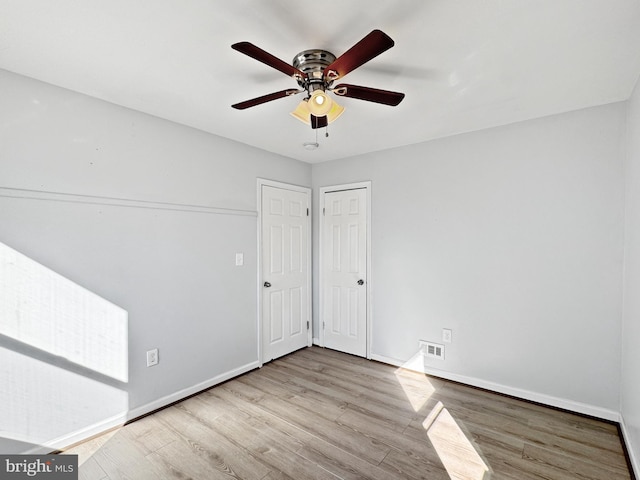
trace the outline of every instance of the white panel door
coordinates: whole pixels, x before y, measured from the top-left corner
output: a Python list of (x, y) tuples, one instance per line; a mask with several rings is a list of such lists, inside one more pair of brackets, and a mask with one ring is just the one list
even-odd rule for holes
[(309, 197), (307, 193), (262, 185), (261, 231), (262, 247), (262, 361), (267, 362), (301, 348), (310, 345), (309, 322), (308, 260), (307, 259), (309, 236), (308, 219)]
[(323, 236), (322, 243), (323, 313), (324, 343), (325, 347), (361, 356), (366, 356), (367, 330), (367, 197), (365, 188), (324, 193)]

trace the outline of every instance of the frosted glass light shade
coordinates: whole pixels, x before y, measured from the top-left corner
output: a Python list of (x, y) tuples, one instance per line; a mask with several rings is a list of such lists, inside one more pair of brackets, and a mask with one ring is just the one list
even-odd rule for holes
[[(308, 125), (311, 125), (310, 116), (312, 114), (307, 100), (302, 100), (291, 114), (293, 116), (297, 119)], [(332, 101), (331, 107), (326, 114), (328, 123), (332, 123), (334, 121), (344, 112), (344, 108), (336, 102)]]
[(319, 117), (325, 116), (330, 110), (333, 102), (326, 92), (322, 90), (315, 90), (308, 101), (308, 107), (311, 113), (316, 116)]

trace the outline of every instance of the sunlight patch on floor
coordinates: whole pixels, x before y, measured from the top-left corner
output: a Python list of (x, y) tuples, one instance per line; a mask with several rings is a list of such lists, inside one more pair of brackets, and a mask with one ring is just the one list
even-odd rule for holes
[[(412, 406), (415, 412), (419, 412), (424, 406), (435, 391), (435, 388), (429, 379), (426, 375), (417, 373), (417, 369), (413, 363), (413, 358), (394, 372), (398, 382), (402, 388), (408, 400)], [(413, 357), (418, 361), (422, 362), (422, 355), (420, 352)]]
[(119, 427), (92, 439), (72, 447), (64, 452), (66, 454), (78, 455), (78, 466), (80, 466), (93, 457), (93, 455), (99, 451), (109, 440), (120, 432), (123, 427)]
[(450, 477), (456, 480), (489, 480), (491, 471), (474, 446), (463, 432), (450, 413), (440, 401), (422, 423), (432, 444)]

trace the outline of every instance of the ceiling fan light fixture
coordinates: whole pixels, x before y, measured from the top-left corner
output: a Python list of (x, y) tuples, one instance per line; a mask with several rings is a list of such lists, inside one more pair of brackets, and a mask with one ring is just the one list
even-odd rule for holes
[(334, 101), (332, 101), (332, 105), (330, 110), (329, 111), (326, 116), (327, 116), (328, 123), (331, 123), (336, 120), (341, 116), (345, 109), (345, 108)]
[[(312, 114), (309, 102), (311, 100), (302, 100), (297, 106), (295, 110), (290, 113), (295, 118), (308, 125), (311, 125), (310, 116)], [(335, 101), (331, 100), (331, 107), (325, 115), (329, 124), (336, 120), (341, 116), (345, 109)]]
[(318, 117), (325, 116), (331, 109), (333, 102), (326, 92), (322, 88), (314, 91), (309, 99), (308, 104), (309, 111), (314, 115)]
[(331, 92), (339, 97), (345, 97), (392, 106), (397, 106), (406, 96), (402, 93), (354, 85), (343, 84), (333, 87), (333, 82), (373, 59), (395, 45), (394, 41), (382, 31), (375, 29), (338, 57), (328, 51), (320, 49), (305, 50), (295, 56), (291, 65), (245, 40), (234, 44), (233, 49), (258, 61), (295, 79), (300, 88), (296, 90), (283, 90), (232, 105), (233, 108), (241, 110), (295, 94), (304, 92), (309, 95), (291, 114), (296, 118), (314, 129), (324, 128), (337, 119), (344, 112), (344, 108), (337, 104), (327, 93)]
[(295, 110), (290, 113), (295, 118), (308, 125), (310, 125), (310, 117), (311, 113), (307, 104), (307, 100), (300, 101)]

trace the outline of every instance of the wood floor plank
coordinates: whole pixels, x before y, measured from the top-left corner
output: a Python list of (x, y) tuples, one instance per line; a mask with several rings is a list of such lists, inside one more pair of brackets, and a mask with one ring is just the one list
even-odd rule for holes
[[(103, 434), (76, 445), (75, 444), (69, 452), (78, 455), (78, 465), (81, 466), (90, 460), (95, 460), (93, 457), (95, 453), (101, 449), (105, 443), (107, 443), (111, 438), (119, 433), (123, 428), (115, 428)], [(91, 473), (90, 478), (95, 478), (98, 480), (99, 474), (98, 472)], [(92, 469), (88, 465), (85, 469)], [(106, 476), (104, 472), (101, 475)]]
[(408, 412), (391, 409), (387, 406), (364, 399), (363, 401), (356, 403), (348, 404), (343, 411), (346, 411), (347, 408), (351, 410), (360, 412), (362, 414), (386, 423), (391, 428), (398, 431), (404, 431), (416, 418), (415, 414)]
[[(334, 420), (343, 413), (348, 407), (379, 418), (387, 419), (392, 427), (399, 430), (404, 429), (415, 416), (415, 412), (394, 408), (389, 408), (389, 404), (383, 404), (360, 395), (347, 398), (327, 395), (321, 391), (308, 388), (299, 388), (293, 395), (288, 389), (282, 389), (287, 393), (279, 395), (277, 390), (275, 395), (285, 398), (289, 401), (310, 410), (315, 411), (327, 418)], [(239, 381), (251, 382), (253, 377), (247, 377), (247, 380), (239, 379)], [(262, 387), (267, 388), (272, 385), (262, 383)], [(319, 373), (315, 380), (320, 381), (321, 377)], [(279, 380), (286, 379), (282, 375)], [(278, 382), (279, 387), (282, 382)]]
[[(175, 405), (175, 407), (187, 413), (203, 424), (208, 425), (213, 424), (218, 417), (229, 413), (229, 404), (211, 393), (211, 391), (206, 391), (199, 395), (183, 401)], [(162, 417), (167, 414), (163, 410), (157, 413)], [(236, 415), (242, 415), (238, 411)], [(210, 408), (213, 404), (214, 408)]]
[[(287, 402), (274, 396), (265, 395), (259, 402), (255, 403), (244, 398), (236, 397), (232, 391), (224, 388), (217, 388), (214, 394), (226, 399), (237, 408), (257, 418), (268, 414), (274, 421), (284, 422), (295, 429), (287, 432), (293, 436), (298, 436), (302, 433), (307, 434), (303, 440), (312, 443), (318, 440), (324, 440), (335, 445), (341, 449), (375, 464), (379, 463), (389, 451), (388, 447), (353, 430), (342, 426), (330, 420), (324, 419), (315, 412)], [(269, 418), (262, 417), (263, 421), (269, 423)], [(282, 429), (283, 425), (277, 425)]]
[(295, 425), (317, 437), (333, 443), (351, 453), (376, 463), (380, 462), (389, 451), (388, 446), (376, 439), (367, 436), (358, 431), (338, 423), (319, 421), (319, 417), (314, 412), (292, 405), (284, 404), (276, 399), (264, 398), (259, 405), (273, 414), (286, 419)]
[[(378, 467), (372, 462), (351, 453), (346, 449), (329, 442), (311, 433), (285, 421), (270, 412), (261, 409), (259, 405), (251, 404), (239, 404), (235, 403), (237, 407), (244, 411), (250, 411), (254, 415), (253, 419), (265, 422), (255, 427), (263, 430), (267, 426), (279, 432), (296, 438), (305, 445), (296, 450), (297, 454), (315, 463), (320, 467), (342, 478), (367, 478), (383, 480), (389, 479), (389, 472)], [(217, 393), (224, 395), (221, 391)]]
[(537, 415), (538, 409), (537, 405), (503, 396), (493, 394), (477, 389), (466, 387), (456, 384), (447, 384), (434, 395), (449, 409), (457, 408), (461, 410), (472, 412), (476, 412), (486, 417), (493, 418), (494, 424), (505, 423), (517, 423), (526, 426), (530, 417)]
[(605, 466), (583, 461), (577, 458), (564, 455), (552, 450), (535, 445), (530, 444), (526, 444), (523, 454), (523, 458), (535, 464), (536, 468), (545, 467), (548, 471), (552, 471), (554, 476), (558, 478), (594, 480), (608, 480), (615, 479), (624, 480), (631, 479), (627, 469), (610, 467)]
[(290, 384), (299, 389), (309, 390), (320, 393), (337, 400), (351, 403), (359, 401), (359, 393), (354, 391), (347, 385), (338, 384), (323, 376), (301, 369), (292, 367), (280, 362), (270, 364), (264, 367), (265, 375), (269, 376), (275, 379), (279, 377), (286, 379), (287, 384)]
[(616, 455), (622, 454), (622, 446), (617, 428), (613, 425), (601, 422), (594, 426), (593, 424), (581, 422), (579, 416), (566, 414), (562, 422), (560, 422), (539, 416), (529, 419), (528, 426), (533, 429), (555, 435), (565, 439), (578, 441), (582, 444), (591, 446), (600, 451), (604, 451), (606, 458), (612, 458)]
[[(220, 433), (201, 416), (193, 417), (193, 410), (182, 409), (179, 404), (162, 412), (162, 422), (166, 429), (171, 429), (180, 439), (155, 453), (171, 462), (171, 459), (167, 453), (178, 449), (185, 452), (187, 457), (200, 460), (196, 464), (207, 464), (212, 472), (221, 473), (231, 477), (231, 472), (239, 478), (259, 480), (272, 470), (260, 462), (247, 452), (245, 448), (233, 442), (226, 436)], [(218, 421), (222, 416), (217, 416), (214, 422)]]
[(83, 468), (79, 468), (78, 476), (78, 480), (104, 480), (109, 478), (102, 468), (98, 463), (95, 458), (90, 458), (81, 464), (78, 465)]
[(262, 480), (296, 480), (282, 472), (278, 471), (272, 471)]
[(168, 429), (164, 428), (160, 421), (161, 415), (145, 417), (133, 423), (127, 428), (121, 429), (119, 434), (131, 440), (140, 450), (145, 455), (154, 452), (163, 447), (179, 439), (178, 435), (174, 432)]
[(579, 435), (572, 438), (563, 437), (559, 422), (557, 432), (535, 428), (516, 421), (507, 421), (503, 418), (494, 423), (498, 416), (485, 414), (459, 407), (450, 407), (456, 418), (463, 422), (470, 428), (476, 424), (491, 429), (498, 429), (502, 432), (513, 437), (528, 441), (529, 443), (550, 449), (562, 454), (574, 457), (578, 460), (597, 464), (601, 463), (615, 465), (626, 464), (621, 444), (616, 452), (603, 449), (598, 445), (593, 443), (594, 439), (585, 437), (584, 441)]
[(306, 409), (314, 411), (326, 419), (333, 421), (343, 413), (347, 407), (348, 403), (338, 401), (316, 392), (312, 392), (308, 391), (293, 393), (274, 384), (274, 382), (267, 379), (261, 379), (257, 377), (243, 377), (238, 381), (257, 388), (261, 388), (282, 399), (290, 403)]
[[(112, 437), (95, 453), (93, 457), (107, 475), (110, 480), (128, 480), (136, 478), (142, 479), (151, 478), (155, 478), (159, 480), (174, 480), (179, 477), (172, 472), (159, 468), (154, 462), (150, 462), (136, 444), (127, 439), (123, 434), (117, 434)], [(84, 470), (81, 465), (80, 469)]]
[[(148, 461), (154, 463), (159, 469), (170, 472), (177, 478), (187, 480), (191, 479), (196, 480), (201, 479), (224, 480), (245, 478), (240, 476), (219, 456), (212, 457), (211, 455), (204, 457), (200, 454), (194, 455), (193, 449), (181, 442), (174, 442), (146, 456)], [(260, 479), (264, 477), (249, 477), (248, 478)]]
[(392, 450), (385, 458), (381, 466), (388, 469), (391, 478), (400, 478), (414, 480), (448, 480), (451, 478), (440, 461), (429, 461), (422, 458), (415, 458), (409, 453)]
[(323, 440), (319, 440), (302, 448), (297, 453), (315, 463), (324, 469), (343, 479), (358, 479), (389, 480), (389, 472), (383, 469), (367, 460), (356, 456)]
[[(286, 358), (282, 362), (306, 376), (310, 371), (315, 374), (315, 378), (323, 378), (326, 383), (339, 385), (363, 397), (378, 401), (384, 404), (390, 404), (398, 408), (413, 409), (412, 405), (408, 400), (407, 392), (395, 377), (383, 379), (378, 378), (362, 371), (358, 372), (352, 368), (338, 368), (327, 365), (317, 366), (317, 362), (312, 362), (303, 357)], [(413, 392), (414, 395), (428, 398), (432, 392), (423, 390)]]
[[(269, 420), (256, 421), (256, 417), (245, 409), (239, 408), (231, 393), (231, 398), (236, 405), (228, 402), (217, 395), (223, 395), (222, 390), (218, 389), (215, 395), (208, 391), (203, 401), (195, 403), (190, 399), (189, 405), (177, 404), (173, 407), (176, 411), (189, 416), (205, 430), (194, 434), (188, 420), (174, 422), (176, 413), (172, 412), (172, 418), (168, 420), (172, 428), (178, 428), (188, 442), (192, 442), (194, 438), (209, 445), (215, 445), (215, 453), (209, 455), (213, 464), (220, 463), (218, 459), (221, 454), (227, 459), (231, 469), (242, 478), (261, 478), (289, 480), (293, 478), (259, 459), (263, 452), (256, 456), (254, 451), (246, 448), (252, 441), (255, 449), (256, 436), (263, 440), (263, 448), (271, 443), (267, 432), (268, 428), (276, 429), (281, 435), (286, 435), (283, 425), (272, 426)], [(225, 405), (225, 414), (212, 417), (207, 416), (207, 403), (210, 399), (218, 405)], [(299, 448), (300, 444), (296, 444), (293, 449)], [(181, 422), (186, 425), (180, 427)]]
[(254, 456), (275, 469), (294, 478), (314, 479), (323, 480), (335, 480), (336, 476), (321, 468), (306, 458), (296, 453), (303, 445), (293, 437), (288, 436), (274, 430), (269, 431), (254, 428), (249, 424), (242, 425), (243, 422), (234, 421), (231, 417), (227, 418), (223, 416), (216, 420), (215, 428), (240, 444)]
[(346, 413), (337, 420), (338, 425), (349, 428), (371, 439), (375, 439), (391, 449), (398, 450), (410, 454), (412, 458), (420, 459), (427, 463), (440, 464), (438, 454), (433, 448), (430, 442), (409, 437), (400, 432), (388, 429), (385, 424), (370, 418), (358, 412), (349, 409)]
[(464, 424), (469, 436), (477, 447), (478, 451), (485, 460), (492, 472), (491, 476), (492, 480), (506, 479), (511, 480), (518, 480), (539, 479), (537, 475), (527, 473), (525, 461), (521, 458), (525, 443), (522, 439), (493, 430), (480, 427), (474, 427)]
[(616, 425), (512, 398), (338, 352), (315, 347), (301, 350), (105, 435), (65, 452), (79, 454), (82, 461), (79, 477), (84, 480), (174, 480), (230, 478), (260, 480), (409, 479), (445, 479), (478, 480), (483, 473), (492, 480), (627, 480), (631, 478)]
[[(392, 385), (399, 384), (404, 388), (413, 388), (418, 389), (422, 392), (427, 390), (432, 392), (440, 388), (446, 383), (444, 380), (433, 377), (429, 377), (423, 374), (403, 368), (400, 368), (376, 362), (366, 360), (356, 357), (339, 353), (335, 355), (329, 351), (320, 349), (308, 349), (300, 351), (300, 355), (315, 361), (320, 361), (324, 364), (341, 369), (346, 370), (356, 378), (365, 375), (370, 379), (372, 385), (377, 385), (382, 381), (388, 382)], [(357, 359), (360, 361), (353, 361)]]

